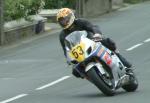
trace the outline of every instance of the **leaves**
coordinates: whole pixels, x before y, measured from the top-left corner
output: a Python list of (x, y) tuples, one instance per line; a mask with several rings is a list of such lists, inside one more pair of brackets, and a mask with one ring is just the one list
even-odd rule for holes
[(76, 0), (4, 0), (5, 5), (4, 8), (4, 18), (6, 22), (9, 21), (21, 18), (25, 18), (27, 19), (29, 15), (34, 15), (38, 13), (42, 8), (49, 9), (56, 9), (64, 7), (73, 8), (75, 8), (75, 4)]
[(76, 0), (45, 0), (45, 4), (44, 8), (47, 9), (56, 9), (64, 7), (73, 8), (75, 8), (75, 4)]
[(135, 3), (141, 2), (143, 0), (124, 0), (124, 2), (130, 3), (134, 4)]
[(44, 6), (44, 1), (42, 0), (5, 0), (4, 13), (4, 17), (5, 21), (9, 21), (21, 18), (26, 18), (30, 15), (33, 15), (38, 13), (40, 9), (42, 9)]

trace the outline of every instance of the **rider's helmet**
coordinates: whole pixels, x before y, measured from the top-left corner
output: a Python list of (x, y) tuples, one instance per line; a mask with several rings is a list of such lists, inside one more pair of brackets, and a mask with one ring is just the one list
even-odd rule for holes
[(63, 8), (59, 10), (57, 14), (57, 20), (60, 25), (65, 29), (69, 28), (73, 23), (75, 19), (75, 16), (72, 10), (68, 8)]

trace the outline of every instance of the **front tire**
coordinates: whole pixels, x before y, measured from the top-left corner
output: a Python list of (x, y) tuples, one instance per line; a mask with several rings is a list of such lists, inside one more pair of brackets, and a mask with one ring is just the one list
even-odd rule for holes
[(103, 78), (99, 76), (96, 71), (94, 67), (90, 69), (87, 73), (88, 77), (89, 77), (93, 84), (95, 84), (96, 87), (100, 90), (106, 95), (109, 96), (113, 96), (115, 94), (115, 90), (108, 86), (102, 79)]

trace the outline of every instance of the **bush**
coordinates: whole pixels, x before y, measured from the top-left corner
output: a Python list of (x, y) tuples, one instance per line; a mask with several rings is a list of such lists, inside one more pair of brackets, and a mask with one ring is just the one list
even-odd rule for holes
[(9, 21), (14, 20), (21, 18), (26, 18), (30, 15), (34, 15), (34, 14), (38, 13), (39, 10), (44, 7), (44, 3), (43, 0), (5, 0), (4, 13), (4, 17), (5, 21)]
[(8, 21), (15, 20), (21, 18), (26, 18), (30, 15), (34, 15), (38, 13), (40, 9), (44, 8), (47, 9), (56, 9), (64, 7), (66, 7), (70, 8), (75, 9), (75, 4), (76, 0), (4, 0), (5, 5), (4, 8), (4, 18), (6, 22)]
[(133, 3), (131, 4), (137, 3), (142, 1), (144, 0), (124, 0), (124, 2), (129, 3)]
[(56, 9), (64, 7), (72, 8), (75, 9), (76, 0), (45, 0), (45, 4), (44, 8), (47, 9)]

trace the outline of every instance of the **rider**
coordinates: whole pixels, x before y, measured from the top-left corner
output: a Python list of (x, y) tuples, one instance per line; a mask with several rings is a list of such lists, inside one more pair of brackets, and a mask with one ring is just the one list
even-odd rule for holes
[[(102, 32), (100, 31), (98, 26), (96, 25), (94, 25), (88, 21), (84, 19), (77, 19), (74, 14), (72, 10), (68, 8), (63, 8), (59, 10), (57, 14), (57, 20), (60, 25), (63, 29), (61, 32), (59, 37), (61, 45), (63, 49), (65, 57), (67, 58), (66, 54), (65, 45), (64, 41), (66, 36), (70, 34), (72, 32), (76, 31), (80, 31), (84, 30), (88, 32), (88, 36), (86, 36), (90, 39), (96, 40), (94, 41), (100, 40), (101, 43), (108, 48), (116, 53), (117, 55), (123, 63), (127, 68), (131, 68), (132, 65), (121, 55), (120, 55), (118, 51), (117, 53), (115, 42), (111, 39), (109, 38), (105, 38), (102, 36)], [(80, 77), (77, 72), (73, 70), (73, 74), (77, 77)]]

